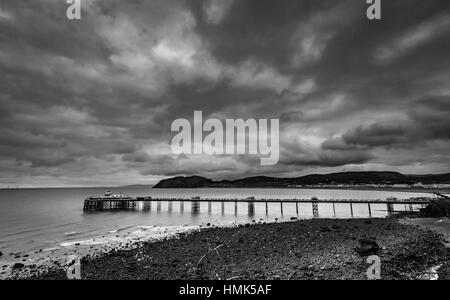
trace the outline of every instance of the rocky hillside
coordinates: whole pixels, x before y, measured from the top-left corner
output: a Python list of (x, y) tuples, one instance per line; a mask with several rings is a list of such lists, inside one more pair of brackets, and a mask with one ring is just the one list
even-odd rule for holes
[(163, 180), (154, 186), (154, 188), (189, 188), (212, 187), (285, 187), (293, 185), (308, 185), (331, 184), (413, 184), (421, 182), (425, 184), (446, 183), (450, 183), (450, 174), (430, 175), (406, 175), (395, 172), (341, 172), (343, 173), (321, 174), (310, 175), (294, 178), (280, 178), (260, 176), (258, 177), (251, 177), (235, 180), (230, 180), (214, 181), (210, 179), (198, 176), (184, 177), (176, 177)]

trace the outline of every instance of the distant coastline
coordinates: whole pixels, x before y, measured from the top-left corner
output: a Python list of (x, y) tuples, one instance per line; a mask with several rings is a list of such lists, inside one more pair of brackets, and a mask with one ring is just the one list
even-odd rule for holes
[[(286, 189), (303, 189), (316, 190), (314, 189), (321, 190), (345, 190), (368, 191), (372, 191), (395, 192), (419, 193), (437, 193), (450, 194), (450, 188), (416, 188), (412, 187), (406, 188), (382, 187), (378, 188), (372, 187), (356, 187), (358, 186), (352, 187), (326, 187), (316, 186), (314, 187), (283, 187)], [(272, 187), (267, 187), (270, 188)]]
[(113, 189), (120, 189), (141, 188), (151, 188), (155, 185), (152, 184), (144, 185), (137, 184), (139, 185), (121, 185), (113, 186), (115, 185), (101, 186), (73, 186), (51, 187), (38, 187), (40, 186), (32, 187), (19, 187), (21, 186), (15, 187), (4, 187), (0, 188), (0, 190), (53, 190), (74, 189), (102, 189), (106, 191), (106, 190)]
[(235, 180), (221, 180), (217, 181), (207, 178), (199, 176), (182, 177), (180, 176), (162, 180), (152, 187), (155, 188), (291, 188), (344, 189), (397, 190), (414, 190), (426, 192), (450, 190), (450, 173), (445, 174), (407, 175), (395, 172), (344, 172), (342, 173), (320, 174), (307, 175), (302, 177), (288, 178), (281, 178), (261, 176), (244, 178)]

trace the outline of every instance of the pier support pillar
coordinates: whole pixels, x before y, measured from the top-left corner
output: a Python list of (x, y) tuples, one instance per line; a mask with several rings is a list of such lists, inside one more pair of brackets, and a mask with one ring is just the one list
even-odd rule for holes
[(368, 205), (369, 217), (372, 217), (371, 205), (369, 202)]
[(248, 202), (248, 215), (249, 217), (253, 217), (254, 215), (254, 202)]
[(265, 206), (266, 216), (268, 216), (268, 202), (265, 202)]
[(299, 214), (298, 201), (297, 203), (296, 201), (296, 211), (297, 217)]
[(180, 201), (180, 212), (183, 213), (184, 211), (184, 201)]
[(157, 212), (161, 212), (161, 201), (157, 201)]
[(234, 207), (234, 211), (236, 217), (238, 213), (238, 211), (237, 200), (236, 202), (235, 200)]
[(221, 214), (224, 215), (225, 211), (225, 204), (223, 200), (221, 203)]
[(281, 216), (283, 216), (283, 202), (280, 202)]
[(318, 203), (316, 202), (312, 202), (312, 205), (313, 215), (316, 219), (319, 215)]
[(333, 202), (333, 211), (334, 217), (336, 217), (336, 213), (335, 202)]
[(208, 214), (211, 214), (212, 208), (210, 200), (208, 203)]
[(394, 212), (394, 205), (391, 203), (387, 203), (387, 210), (388, 216), (391, 216)]
[(351, 202), (350, 204), (351, 216), (353, 219), (354, 215), (353, 209), (353, 205)]

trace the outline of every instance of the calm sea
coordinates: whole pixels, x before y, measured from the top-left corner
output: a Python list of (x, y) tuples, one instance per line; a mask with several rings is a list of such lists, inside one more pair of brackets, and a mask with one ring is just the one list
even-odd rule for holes
[[(10, 266), (13, 262), (38, 263), (50, 263), (71, 254), (83, 255), (89, 252), (102, 251), (118, 244), (123, 245), (130, 241), (146, 240), (197, 228), (208, 223), (224, 226), (252, 220), (261, 221), (288, 220), (292, 217), (309, 218), (313, 216), (311, 204), (299, 204), (299, 214), (294, 204), (284, 204), (282, 212), (279, 204), (269, 204), (268, 215), (264, 204), (256, 204), (250, 211), (247, 203), (239, 203), (236, 214), (234, 202), (225, 203), (223, 211), (220, 203), (212, 203), (210, 208), (207, 203), (202, 203), (199, 209), (192, 210), (190, 202), (182, 204), (178, 202), (166, 203), (152, 203), (151, 210), (87, 213), (83, 213), (83, 202), (86, 197), (102, 195), (106, 190), (125, 193), (131, 196), (176, 197), (189, 198), (194, 196), (217, 198), (244, 198), (252, 196), (258, 198), (280, 198), (284, 199), (317, 197), (323, 199), (383, 199), (389, 197), (406, 198), (432, 195), (401, 192), (327, 190), (310, 189), (155, 189), (135, 187), (131, 188), (76, 188), (54, 189), (20, 189), (0, 190), (0, 251), (4, 254), (0, 259), (0, 265)], [(330, 204), (319, 204), (319, 217), (331, 217), (346, 218), (351, 217), (349, 206), (345, 204), (336, 204), (336, 216)], [(353, 217), (368, 217), (368, 206), (362, 204), (353, 206)], [(372, 217), (386, 217), (386, 205), (372, 205)], [(6, 267), (0, 274), (4, 276), (8, 272)], [(404, 210), (401, 205), (395, 209)]]

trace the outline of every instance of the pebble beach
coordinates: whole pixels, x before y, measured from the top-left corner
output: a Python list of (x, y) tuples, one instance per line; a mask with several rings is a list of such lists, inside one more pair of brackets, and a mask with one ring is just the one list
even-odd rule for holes
[[(113, 249), (106, 253), (83, 258), (81, 262), (81, 278), (87, 280), (105, 280), (126, 279), (149, 280), (231, 280), (235, 279), (252, 280), (367, 280), (367, 255), (362, 254), (357, 250), (363, 240), (374, 241), (378, 246), (376, 253), (381, 259), (381, 280), (438, 279), (449, 279), (450, 250), (446, 246), (446, 238), (435, 231), (413, 224), (404, 224), (397, 217), (385, 219), (331, 219), (291, 220), (291, 222), (273, 223), (254, 222), (231, 227), (219, 228), (209, 225), (202, 229), (155, 241), (136, 244), (132, 249)], [(10, 278), (33, 279), (67, 279), (65, 267), (56, 265), (45, 270), (26, 270), (26, 278), (20, 275), (27, 266), (12, 274)]]

